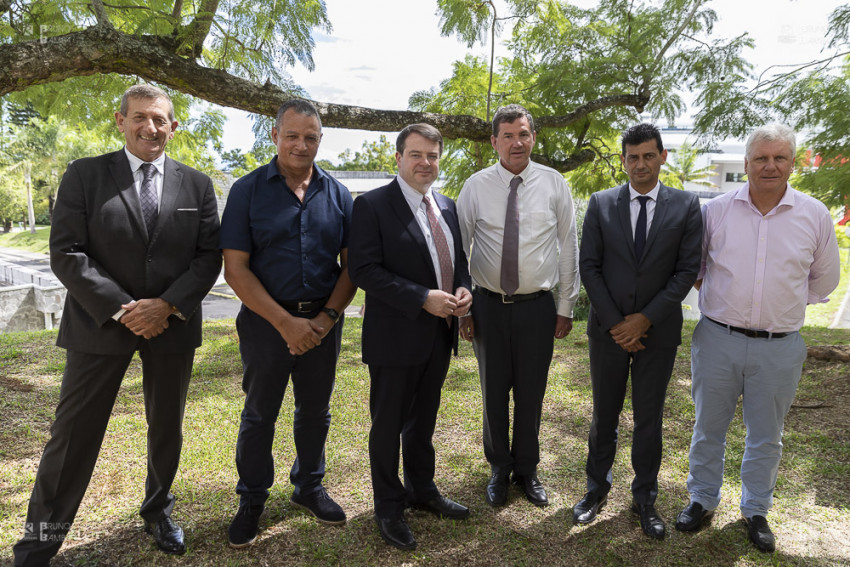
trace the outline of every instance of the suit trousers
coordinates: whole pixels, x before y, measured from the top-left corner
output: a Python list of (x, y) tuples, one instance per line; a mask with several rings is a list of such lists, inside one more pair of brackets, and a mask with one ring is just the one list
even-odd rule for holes
[[(483, 436), (484, 452), (493, 473), (534, 475), (539, 459), (539, 431), (542, 407), (554, 346), (556, 311), (553, 294), (547, 293), (535, 299), (518, 303), (504, 304), (500, 299), (474, 292), (472, 311), (474, 323), (473, 346), (478, 362), (483, 401)], [(511, 392), (513, 392), (514, 410), (512, 444), (509, 435), (509, 405)]]
[(609, 493), (612, 481), (612, 468), (617, 447), (619, 418), (623, 407), (630, 373), (634, 425), (631, 456), (632, 466), (635, 474), (631, 487), (634, 500), (641, 505), (655, 503), (658, 490), (657, 479), (662, 457), (662, 423), (665, 398), (678, 347), (648, 347), (635, 353), (629, 353), (610, 339), (589, 338), (590, 367), (593, 397), (593, 411), (588, 443), (588, 456), (586, 466), (587, 490), (600, 496)]
[[(290, 471), (290, 480), (298, 494), (307, 494), (319, 489), (325, 473), (325, 444), (331, 420), (329, 405), (334, 386), (337, 360), (340, 351), (344, 318), (340, 319), (318, 346), (301, 355), (291, 355), (282, 335), (266, 320), (243, 305), (236, 322), (243, 366), (242, 388), (246, 395), (236, 447), (236, 462), (239, 479), (236, 489), (242, 504), (256, 505), (265, 503), (274, 480), (274, 462), (272, 451), (276, 422), (290, 377), (293, 385), (294, 409), (293, 435), (296, 452), (296, 457)], [(315, 316), (315, 313), (293, 314), (307, 318)]]
[[(68, 350), (66, 354), (66, 364), (54, 423), (40, 462), (27, 514), (25, 536), (14, 548), (16, 566), (46, 564), (58, 551), (73, 521), (90, 481), (120, 385), (134, 353), (115, 355), (92, 354)], [(147, 435), (148, 450), (145, 495), (139, 514), (147, 521), (155, 521), (171, 514), (175, 499), (170, 489), (177, 471), (182, 445), (182, 423), (195, 350), (173, 354), (154, 353), (149, 350), (147, 341), (142, 340), (139, 352), (143, 368), (143, 389), (148, 430)]]
[[(451, 332), (443, 320), (435, 320), (438, 330), (432, 352), (426, 362), (420, 365), (400, 366), (369, 365), (371, 382), (370, 393), (370, 411), (372, 422), (369, 438), (369, 453), (376, 515), (381, 518), (401, 518), (407, 502), (425, 502), (440, 495), (434, 481), (435, 469), (435, 452), (432, 442), (441, 396), (441, 390), (449, 367), (451, 351)], [(403, 458), (404, 485), (398, 475), (400, 446)]]
[(752, 338), (724, 328), (704, 318), (695, 327), (692, 343), (692, 395), (695, 407), (695, 422), (689, 457), (689, 473), (687, 483), (691, 501), (700, 503), (708, 511), (719, 506), (724, 466), (726, 435), (740, 396), (743, 404), (743, 420), (747, 431), (745, 448), (740, 471), (742, 487), (740, 509), (744, 517), (765, 516), (772, 505), (772, 497), (777, 477), (782, 450), (782, 433), (785, 417), (794, 399), (807, 352), (803, 338), (796, 331), (782, 338)]

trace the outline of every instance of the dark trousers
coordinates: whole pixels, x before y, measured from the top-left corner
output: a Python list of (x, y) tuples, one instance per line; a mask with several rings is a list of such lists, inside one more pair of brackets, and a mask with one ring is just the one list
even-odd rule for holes
[[(67, 351), (65, 369), (54, 423), (40, 462), (27, 514), (25, 536), (14, 548), (16, 566), (46, 564), (58, 551), (73, 521), (91, 478), (118, 390), (134, 353), (114, 356)], [(148, 521), (155, 521), (171, 513), (176, 498), (169, 492), (177, 471), (182, 445), (182, 423), (195, 350), (174, 354), (151, 353), (145, 341), (139, 351), (143, 366), (143, 390), (148, 428), (147, 437), (148, 450), (145, 498), (140, 509), (141, 516)]]
[[(435, 452), (432, 442), (441, 396), (441, 389), (449, 367), (451, 350), (449, 328), (440, 320), (435, 322), (439, 327), (432, 353), (427, 362), (421, 365), (401, 366), (383, 366), (369, 365), (371, 381), (370, 392), (370, 411), (372, 422), (369, 439), (369, 454), (376, 516), (383, 518), (401, 518), (407, 501), (426, 502), (440, 494), (434, 482), (435, 468)], [(398, 477), (400, 447), (403, 457), (404, 485)]]
[(648, 347), (631, 355), (611, 340), (589, 338), (589, 346), (591, 378), (593, 394), (593, 413), (588, 442), (588, 455), (586, 467), (588, 491), (601, 495), (610, 491), (612, 479), (612, 467), (617, 446), (619, 417), (623, 407), (628, 379), (631, 372), (633, 417), (632, 467), (635, 473), (631, 488), (635, 502), (642, 504), (654, 503), (658, 492), (657, 479), (662, 453), (662, 419), (667, 386), (673, 369), (677, 347)]
[[(539, 432), (542, 406), (553, 352), (556, 310), (552, 294), (548, 293), (534, 300), (504, 305), (500, 299), (475, 293), (472, 309), (474, 324), (473, 346), (478, 361), (483, 401), (483, 433), (484, 453), (494, 473), (534, 474), (539, 460)], [(509, 400), (513, 390), (514, 410), (512, 444), (509, 438)]]
[(276, 329), (262, 317), (243, 306), (236, 321), (243, 367), (243, 390), (246, 395), (236, 447), (236, 462), (239, 479), (236, 489), (241, 503), (255, 505), (265, 503), (274, 480), (274, 462), (272, 450), (276, 422), (290, 377), (292, 381), (295, 407), (293, 430), (296, 458), (291, 468), (290, 479), (297, 493), (307, 494), (318, 489), (325, 474), (325, 444), (331, 420), (329, 405), (334, 386), (337, 360), (341, 346), (343, 319), (338, 322), (318, 346), (299, 356), (291, 355), (284, 340)]

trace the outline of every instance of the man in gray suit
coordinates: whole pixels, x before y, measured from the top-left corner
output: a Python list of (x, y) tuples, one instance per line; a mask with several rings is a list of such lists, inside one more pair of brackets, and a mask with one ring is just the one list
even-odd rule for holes
[(700, 266), (702, 222), (697, 195), (660, 185), (659, 174), (667, 156), (657, 127), (641, 123), (623, 132), (621, 160), (630, 183), (591, 195), (584, 222), (579, 262), (580, 274), (592, 305), (587, 326), (593, 396), (593, 413), (588, 442), (587, 493), (574, 508), (574, 522), (587, 524), (595, 519), (600, 508), (606, 503), (612, 480), (612, 469), (617, 443), (619, 415), (622, 410), (628, 378), (631, 372), (634, 421), (632, 460), (635, 476), (632, 483), (633, 511), (638, 514), (645, 535), (662, 540), (666, 526), (654, 507), (662, 450), (662, 419), (665, 396), (681, 335), (683, 321), (681, 304), (695, 280)]
[(126, 91), (115, 119), (127, 142), (123, 150), (71, 162), (59, 186), (50, 239), (51, 268), (68, 291), (56, 345), (67, 349), (65, 370), (51, 438), (43, 451), (28, 509), (24, 538), (15, 545), (15, 565), (45, 565), (57, 553), (71, 525), (88, 486), (120, 384), (136, 350), (143, 364), (143, 388), (148, 426), (148, 452), (145, 497), (140, 510), (146, 532), (153, 534), (157, 545), (164, 553), (184, 553), (183, 530), (169, 518), (176, 498), (169, 492), (178, 466), (182, 443), (182, 421), (195, 348), (201, 345), (201, 302), (220, 274), (221, 258), (218, 246), (219, 221), (214, 190), (209, 177), (166, 156), (164, 150), (178, 124), (168, 94), (150, 85), (135, 85)]

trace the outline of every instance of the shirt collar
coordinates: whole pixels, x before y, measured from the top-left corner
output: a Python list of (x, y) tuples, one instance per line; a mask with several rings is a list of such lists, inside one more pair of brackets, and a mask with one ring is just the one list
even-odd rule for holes
[(431, 186), (429, 186), (425, 193), (421, 193), (409, 184), (399, 175), (397, 175), (396, 179), (407, 201), (420, 207), (424, 196), (427, 195), (433, 204), (434, 202), (433, 192)]
[[(788, 184), (786, 184), (786, 189), (783, 195), (774, 210), (784, 206), (794, 207), (796, 201), (793, 188)], [(750, 185), (748, 181), (735, 193), (734, 200), (743, 201), (754, 207), (754, 206), (750, 197)]]
[[(268, 181), (272, 180), (276, 176), (283, 178), (276, 166), (277, 159), (277, 155), (275, 155), (266, 167), (266, 180)], [(312, 164), (313, 174), (310, 181), (311, 186), (314, 181), (328, 176), (326, 172), (317, 166), (315, 162)]]
[(657, 201), (660, 190), (660, 181), (658, 181), (653, 189), (649, 192), (645, 194), (642, 194), (635, 190), (630, 182), (628, 186), (630, 195), (630, 200), (634, 200), (640, 196), (645, 196), (649, 197), (653, 201)]
[(497, 164), (496, 170), (498, 175), (505, 183), (505, 185), (509, 186), (512, 179), (517, 175), (521, 177), (523, 181), (523, 185), (527, 183), (531, 174), (534, 162), (530, 161), (529, 162), (525, 169), (518, 174), (513, 173), (508, 170), (502, 165), (500, 160)]
[(155, 167), (158, 173), (164, 174), (165, 153), (163, 152), (158, 158), (151, 162), (145, 162), (130, 152), (125, 145), (124, 150), (129, 162), (133, 174), (145, 163), (152, 163)]

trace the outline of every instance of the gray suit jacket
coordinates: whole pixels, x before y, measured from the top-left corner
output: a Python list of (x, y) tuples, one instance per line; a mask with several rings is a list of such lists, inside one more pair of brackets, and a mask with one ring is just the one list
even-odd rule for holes
[(159, 216), (153, 234), (149, 237), (145, 228), (138, 196), (124, 149), (115, 152), (74, 161), (68, 167), (61, 181), (54, 210), (50, 241), (51, 269), (68, 290), (56, 345), (68, 349), (97, 354), (122, 354), (134, 351), (143, 340), (111, 318), (123, 304), (138, 299), (159, 297), (176, 306), (187, 320), (170, 317), (168, 329), (149, 341), (152, 352), (174, 353), (192, 350), (201, 344), (201, 303), (220, 273), (221, 255), (218, 246), (219, 219), (213, 184), (208, 176), (166, 157)]
[(612, 340), (608, 331), (628, 314), (640, 312), (653, 323), (642, 343), (646, 346), (675, 346), (681, 343), (682, 314), (681, 304), (697, 277), (701, 259), (702, 220), (698, 196), (661, 185), (652, 223), (641, 259), (635, 256), (629, 209), (629, 190), (626, 184), (591, 195), (584, 221), (579, 262), (581, 278), (592, 304), (586, 333), (591, 337)]

